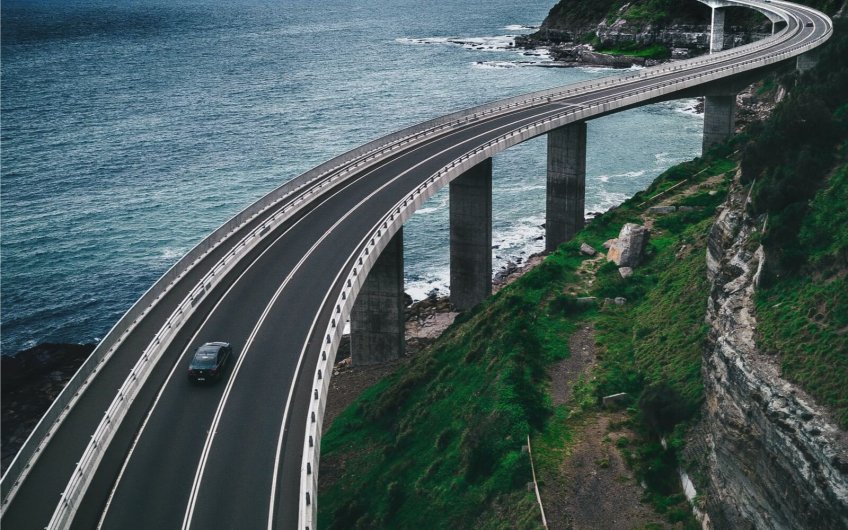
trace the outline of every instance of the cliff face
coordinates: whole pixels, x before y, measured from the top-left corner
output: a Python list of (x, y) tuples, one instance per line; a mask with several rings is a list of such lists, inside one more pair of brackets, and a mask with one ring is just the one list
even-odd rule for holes
[(702, 370), (705, 387), (704, 417), (696, 432), (705, 433), (699, 443), (705, 449), (702, 491), (707, 516), (705, 528), (800, 528), (835, 529), (848, 527), (848, 436), (834, 425), (826, 411), (822, 410), (801, 390), (781, 378), (777, 360), (758, 351), (756, 343), (756, 321), (752, 296), (763, 264), (763, 248), (751, 240), (764, 223), (764, 218), (752, 218), (744, 212), (748, 193), (737, 184), (735, 192), (731, 193), (710, 234), (707, 256), (709, 275), (712, 286), (707, 317), (711, 330)]
[[(552, 44), (593, 42), (604, 48), (631, 47), (649, 47), (655, 45), (663, 45), (669, 48), (683, 48), (704, 51), (709, 47), (710, 21), (710, 9), (705, 5), (695, 1), (677, 2), (658, 0), (636, 0), (624, 3), (613, 0), (561, 0), (552, 9), (536, 33), (524, 39), (519, 39), (519, 44)], [(725, 47), (737, 46), (765, 36), (751, 30), (763, 22), (749, 11), (730, 11), (725, 36)]]

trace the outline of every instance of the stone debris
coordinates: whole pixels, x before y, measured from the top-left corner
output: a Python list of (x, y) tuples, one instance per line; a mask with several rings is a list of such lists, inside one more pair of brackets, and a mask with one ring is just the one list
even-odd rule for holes
[(580, 248), (580, 252), (583, 254), (591, 257), (596, 255), (597, 251), (591, 246), (584, 242), (584, 243), (581, 244)]
[(611, 246), (607, 255), (607, 259), (622, 267), (636, 267), (642, 260), (645, 248), (647, 244), (649, 236), (649, 231), (646, 227), (632, 223), (627, 223), (622, 228), (618, 237)]

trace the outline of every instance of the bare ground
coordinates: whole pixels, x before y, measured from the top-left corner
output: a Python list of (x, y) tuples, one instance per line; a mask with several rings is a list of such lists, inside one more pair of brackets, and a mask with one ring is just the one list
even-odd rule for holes
[[(559, 468), (553, 476), (546, 475), (540, 489), (550, 530), (610, 529), (621, 530), (643, 527), (652, 523), (658, 528), (670, 528), (650, 507), (641, 502), (643, 490), (634, 478), (616, 444), (620, 438), (632, 439), (635, 435), (625, 427), (627, 416), (625, 412), (602, 412), (588, 416), (579, 429)], [(574, 383), (583, 375), (590, 372), (595, 363), (595, 340), (593, 327), (586, 325), (573, 334), (569, 341), (570, 357), (557, 363), (550, 368), (552, 401), (555, 406), (571, 402)]]

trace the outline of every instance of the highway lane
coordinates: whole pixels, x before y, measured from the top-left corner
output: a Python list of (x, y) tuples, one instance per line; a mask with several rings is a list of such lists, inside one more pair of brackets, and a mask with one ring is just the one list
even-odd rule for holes
[[(514, 129), (545, 114), (613, 98), (659, 83), (716, 68), (715, 64), (693, 68), (687, 73), (667, 72), (648, 79), (633, 73), (620, 83), (532, 108), (481, 120), (447, 134), (433, 137), (412, 152), (398, 154), (346, 188), (345, 193), (328, 198), (303, 215), (303, 221), (272, 246), (269, 241), (246, 258), (230, 277), (245, 276), (235, 283), (230, 279), (205, 300), (198, 316), (186, 325), (167, 353), (97, 473), (74, 526), (90, 529), (99, 519), (133, 439), (163, 381), (168, 380), (126, 466), (103, 521), (105, 528), (148, 527), (169, 528), (182, 526), (193, 490), (197, 499), (191, 514), (193, 527), (265, 527), (270, 517), (276, 528), (296, 527), (300, 464), (305, 417), (289, 415), (278, 465), (276, 459), (285, 406), (303, 345), (308, 345), (300, 373), (305, 374), (295, 386), (291, 411), (305, 411), (322, 331), (326, 328), (329, 312), (320, 310), (325, 292), (333, 304), (340, 287), (331, 280), (350, 269), (349, 257), (358, 250), (362, 238), (389, 206), (453, 159), (503, 132), (493, 128)], [(33, 472), (37, 486), (30, 488), (29, 499), (23, 493), (3, 516), (3, 524), (13, 528), (42, 528), (50, 517), (44, 499), (45, 491), (61, 491), (74, 464), (61, 453), (80, 454), (106, 406), (133, 362), (109, 362), (66, 422), (87, 427), (56, 435), (65, 445), (51, 444)], [(203, 388), (187, 386), (183, 371), (188, 355), (196, 344), (217, 338), (232, 341), (243, 363), (209, 449), (209, 463), (194, 489), (195, 470), (226, 385)], [(822, 20), (803, 14), (803, 21), (813, 21), (816, 27), (807, 29), (790, 21), (788, 31), (806, 34), (776, 48), (819, 37), (823, 31)], [(128, 338), (127, 346), (141, 352), (155, 329), (156, 318), (149, 319)], [(425, 157), (439, 154), (355, 208), (377, 186), (389, 181)], [(174, 289), (185, 296), (207, 268), (199, 267)], [(274, 304), (270, 303), (280, 283), (305, 255), (306, 260)], [(348, 212), (344, 226), (338, 226), (307, 256), (311, 244)], [(247, 350), (244, 346), (265, 308), (269, 313)], [(166, 317), (177, 303), (166, 301), (153, 309)], [(279, 478), (275, 500), (270, 497), (275, 468)], [(718, 63), (725, 64), (740, 60), (733, 56)], [(458, 142), (483, 134), (463, 146)], [(226, 253), (226, 249), (217, 249), (216, 258)], [(255, 267), (244, 269), (257, 258)], [(296, 219), (277, 232), (285, 231)]]
[[(227, 477), (265, 475), (266, 486), (274, 469), (273, 458), (250, 467), (240, 459), (257, 455), (251, 451), (242, 455), (245, 441), (241, 433), (250, 432), (251, 439), (260, 435), (276, 443), (282, 418), (269, 423), (268, 416), (283, 413), (292, 372), (321, 300), (316, 294), (326, 292), (325, 278), (327, 271), (340, 270), (343, 262), (359, 245), (342, 230), (336, 229), (303, 267), (268, 319), (250, 349), (243, 350), (252, 329), (280, 283), (306, 253), (310, 245), (351, 210), (359, 215), (348, 219), (360, 233), (372, 227), (375, 208), (370, 201), (355, 211), (354, 206), (380, 183), (393, 179), (410, 165), (409, 159), (421, 152), (448, 149), (445, 154), (413, 172), (373, 199), (384, 210), (407, 192), (409, 187), (468, 149), (457, 137), (474, 137), (484, 130), (487, 140), (506, 129), (492, 129), (493, 125), (510, 128), (516, 123), (516, 116), (502, 116), (491, 122), (481, 122), (393, 160), (352, 184), (328, 201), (313, 210), (239, 279), (225, 298), (225, 303), (201, 330), (193, 346), (208, 340), (230, 340), (243, 360), (230, 403), (239, 426), (230, 429), (226, 423), (218, 429), (221, 438), (232, 436), (231, 444), (216, 444), (210, 460), (220, 463), (206, 472)], [(147, 425), (113, 499), (103, 528), (124, 528), (132, 522), (169, 528), (181, 524), (196, 466), (223, 387), (202, 394), (207, 401), (195, 401), (200, 389), (187, 384), (184, 373), (179, 369), (174, 372)], [(220, 521), (226, 514), (217, 514), (214, 506), (204, 508), (202, 491), (198, 514), (214, 514), (212, 521)], [(524, 123), (536, 118), (538, 110), (522, 112)], [(190, 347), (176, 366), (187, 366)], [(176, 428), (180, 429), (179, 444), (168, 433)], [(89, 527), (87, 518), (78, 516), (79, 527)], [(281, 393), (265, 392), (279, 387), (287, 390)], [(164, 511), (172, 514), (166, 521), (161, 518)], [(167, 488), (154, 488), (154, 484), (168, 484)], [(145, 508), (138, 505), (141, 498), (145, 500)], [(240, 485), (236, 491), (250, 491)], [(249, 468), (256, 468), (257, 472), (245, 472)], [(546, 112), (560, 112), (559, 107)]]

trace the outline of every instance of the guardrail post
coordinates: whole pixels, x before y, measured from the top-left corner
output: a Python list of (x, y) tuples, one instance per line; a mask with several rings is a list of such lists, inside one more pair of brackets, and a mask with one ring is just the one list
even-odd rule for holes
[(450, 278), (451, 302), (458, 310), (467, 310), (479, 303), (491, 294), (492, 288), (492, 158), (487, 158), (452, 181), (449, 186), (450, 238)]
[(584, 225), (585, 182), (587, 126), (585, 121), (579, 121), (548, 132), (546, 219), (546, 250), (551, 251), (556, 249), (558, 245), (572, 238)]
[(354, 303), (351, 315), (351, 346), (352, 364), (357, 365), (376, 364), (398, 358), (404, 353), (405, 337), (405, 316), (403, 282), (403, 229), (401, 228), (393, 237), (377, 259), (369, 273)]

